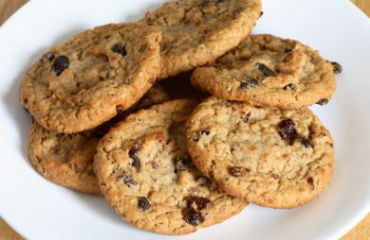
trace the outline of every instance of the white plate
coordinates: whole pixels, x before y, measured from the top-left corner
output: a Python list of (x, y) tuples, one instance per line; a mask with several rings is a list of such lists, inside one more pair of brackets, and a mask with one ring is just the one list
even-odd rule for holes
[(343, 73), (337, 78), (338, 88), (333, 100), (325, 107), (312, 107), (330, 130), (335, 140), (336, 153), (335, 172), (332, 183), (327, 191), (314, 201), (302, 207), (291, 210), (275, 210), (253, 206), (248, 207), (239, 215), (221, 224), (202, 230), (189, 236), (172, 237), (141, 231), (120, 220), (102, 198), (77, 193), (55, 185), (45, 180), (32, 169), (26, 157), (27, 133), (31, 121), (18, 102), (18, 91), (19, 83), (26, 68), (40, 57), (50, 45), (61, 42), (81, 30), (109, 22), (130, 21), (137, 19), (147, 10), (158, 5), (165, 0), (154, 1), (140, 0), (130, 1), (126, 0), (33, 0), (14, 15), (0, 30), (0, 114), (1, 118), (0, 131), (1, 160), (0, 165), (0, 203), (1, 217), (28, 239), (131, 239), (260, 239), (337, 239), (357, 223), (370, 209), (370, 123), (370, 83), (369, 79), (370, 57), (370, 31), (369, 20), (347, 0), (309, 0), (305, 1), (289, 0), (264, 0), (264, 15), (258, 23), (254, 32), (263, 33), (271, 33), (300, 40), (320, 50), (321, 54), (327, 58), (340, 62), (344, 68)]

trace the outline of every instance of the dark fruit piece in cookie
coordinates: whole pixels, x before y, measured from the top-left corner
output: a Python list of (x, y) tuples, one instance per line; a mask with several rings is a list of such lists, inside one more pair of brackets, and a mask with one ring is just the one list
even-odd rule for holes
[(191, 225), (196, 226), (200, 224), (205, 220), (201, 213), (197, 211), (192, 208), (190, 208), (185, 212), (184, 219), (187, 223)]
[(250, 119), (251, 113), (252, 112), (248, 112), (248, 113), (244, 115), (242, 119), (243, 119), (243, 122), (248, 123)]
[(127, 53), (126, 49), (124, 45), (120, 43), (115, 44), (111, 49), (114, 52), (121, 54), (122, 56), (126, 56), (127, 54)]
[(265, 77), (276, 76), (276, 73), (265, 65), (263, 64), (257, 64), (257, 67), (258, 69)]
[(256, 79), (250, 79), (252, 80), (247, 80), (240, 83), (240, 88), (243, 89), (248, 89), (258, 87), (256, 86), (260, 85), (260, 80)]
[(60, 56), (55, 59), (52, 67), (57, 76), (59, 76), (64, 70), (68, 68), (69, 64), (69, 60), (68, 57), (64, 56)]
[(340, 74), (342, 71), (342, 66), (337, 62), (333, 61), (332, 63), (331, 61), (333, 68), (333, 70), (334, 74)]
[(140, 197), (138, 200), (138, 207), (140, 211), (144, 211), (148, 210), (151, 206), (151, 205), (148, 200), (148, 199), (144, 197)]
[(285, 140), (288, 144), (292, 145), (297, 137), (297, 131), (296, 131), (294, 122), (290, 119), (288, 119), (281, 121), (278, 125), (278, 132), (281, 138), (281, 139)]
[(131, 165), (136, 168), (139, 168), (141, 164), (140, 161), (139, 157), (136, 155), (139, 150), (139, 146), (137, 144), (135, 145), (130, 149), (128, 155), (129, 153), (129, 155), (132, 160), (132, 161)]
[(300, 139), (300, 143), (305, 147), (307, 148), (312, 147), (312, 145), (310, 139), (309, 139), (305, 137), (301, 137)]
[(324, 98), (325, 99), (320, 99), (316, 104), (323, 106), (327, 104), (328, 104), (329, 100)]

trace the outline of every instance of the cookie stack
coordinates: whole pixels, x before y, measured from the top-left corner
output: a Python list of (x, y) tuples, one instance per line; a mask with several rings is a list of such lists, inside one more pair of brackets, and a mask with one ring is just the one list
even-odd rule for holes
[(121, 217), (141, 229), (166, 234), (184, 234), (221, 222), (238, 213), (249, 203), (275, 208), (293, 208), (306, 203), (317, 197), (329, 184), (333, 171), (334, 152), (332, 138), (320, 121), (306, 106), (317, 103), (323, 105), (330, 99), (335, 89), (335, 72), (341, 72), (340, 65), (322, 59), (318, 52), (299, 42), (270, 35), (249, 35), (261, 13), (261, 0), (179, 0), (166, 3), (156, 10), (148, 13), (137, 23), (110, 24), (81, 32), (64, 43), (51, 48), (27, 71), (20, 88), (21, 103), (32, 115), (34, 120), (29, 136), (29, 159), (37, 171), (46, 178), (58, 184), (85, 193), (102, 194)]

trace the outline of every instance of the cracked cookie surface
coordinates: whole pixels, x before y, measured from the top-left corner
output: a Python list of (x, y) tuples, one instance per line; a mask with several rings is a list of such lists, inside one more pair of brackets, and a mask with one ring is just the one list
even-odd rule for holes
[(154, 104), (161, 103), (169, 99), (167, 92), (161, 87), (156, 84), (143, 96), (140, 101), (133, 106), (127, 111), (120, 114), (111, 120), (103, 124), (92, 130), (79, 133), (67, 134), (56, 133), (45, 129), (35, 121), (29, 133), (29, 159), (36, 170), (43, 176), (51, 181), (61, 185), (81, 192), (98, 194), (100, 191), (96, 177), (93, 171), (93, 160), (97, 144), (100, 140), (114, 124), (121, 120), (130, 113), (142, 109), (147, 108)]
[(159, 44), (161, 36), (158, 28), (146, 26), (141, 24), (110, 24), (79, 33), (64, 43), (52, 48), (35, 64), (27, 71), (21, 85), (20, 92), (21, 103), (28, 109), (38, 123), (47, 129), (62, 133), (75, 133), (94, 128), (115, 116), (118, 107), (122, 110), (127, 109), (141, 98), (153, 84), (159, 72), (160, 63)]
[(161, 72), (159, 78), (161, 79), (181, 73), (213, 61), (227, 51), (237, 46), (251, 31), (261, 13), (261, 0), (178, 0), (166, 3), (156, 10), (148, 13), (141, 21), (146, 24), (160, 26), (162, 31), (161, 54)]
[(204, 177), (200, 173), (193, 165), (185, 146), (185, 122), (198, 102), (191, 100), (173, 100), (160, 105), (156, 105), (147, 110), (143, 110), (131, 115), (125, 120), (112, 129), (101, 141), (98, 146), (94, 162), (94, 168), (102, 191), (108, 202), (123, 219), (144, 230), (168, 234), (184, 234), (196, 231), (200, 227), (204, 227), (218, 223), (241, 211), (248, 204), (245, 200), (227, 195)]
[(309, 109), (305, 108), (294, 110), (285, 110), (273, 108), (260, 108), (251, 106), (244, 103), (231, 102), (211, 97), (199, 105), (194, 111), (187, 123), (187, 147), (193, 161), (200, 171), (214, 181), (221, 188), (231, 195), (245, 198), (251, 203), (274, 208), (292, 208), (306, 203), (317, 197), (328, 185), (332, 176), (334, 156), (333, 141), (330, 134)]
[(329, 100), (335, 90), (336, 86), (334, 71), (335, 65), (323, 59), (318, 52), (305, 45), (293, 40), (283, 39), (270, 35), (264, 35), (252, 35), (242, 42), (238, 47), (221, 57), (211, 66), (197, 68), (194, 72), (192, 78), (192, 84), (196, 87), (212, 94), (220, 98), (244, 102), (259, 106), (269, 106), (283, 108), (298, 108)]

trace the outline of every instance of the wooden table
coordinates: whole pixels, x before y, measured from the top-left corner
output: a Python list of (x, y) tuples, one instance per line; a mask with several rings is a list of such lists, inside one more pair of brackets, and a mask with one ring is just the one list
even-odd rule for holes
[[(370, 212), (362, 221), (349, 232), (340, 239), (342, 240), (370, 240)], [(24, 4), (27, 0), (0, 0), (0, 25), (14, 12)], [(8, 225), (4, 221), (0, 219), (0, 240), (22, 240), (23, 238), (18, 234)], [(370, 0), (351, 0), (361, 9), (370, 17)]]

